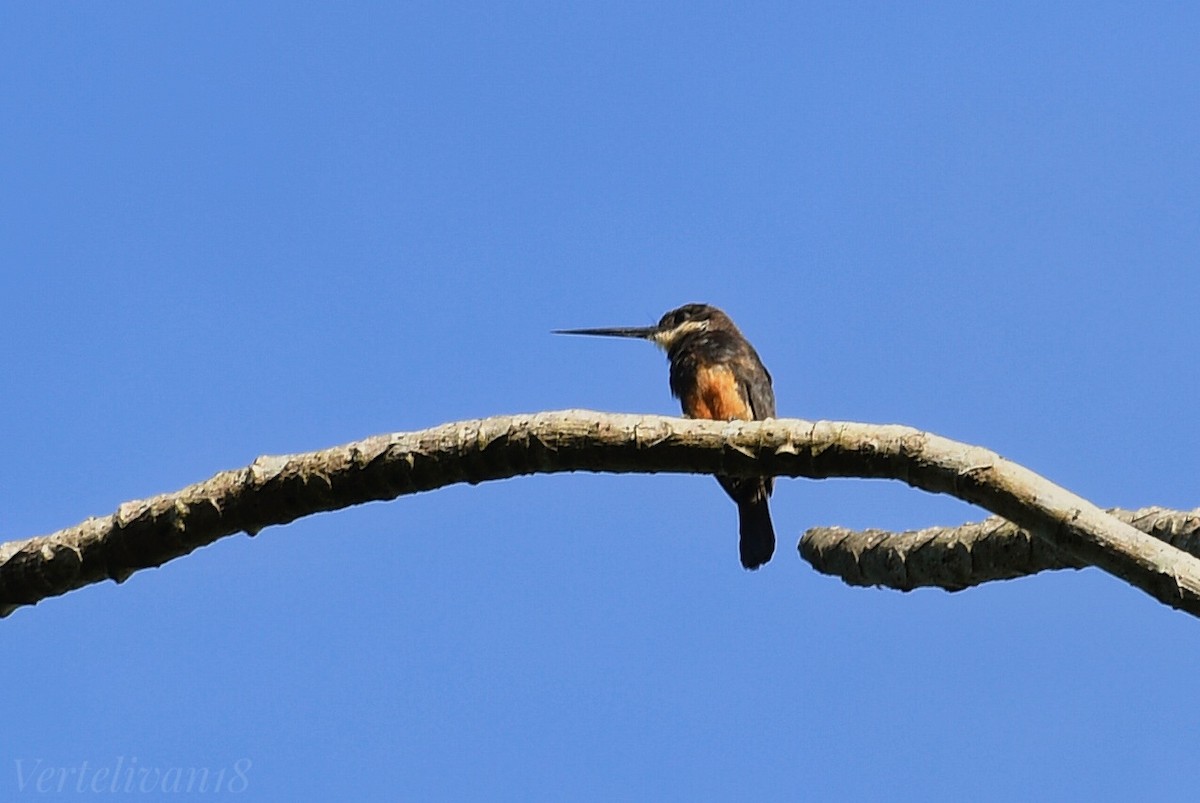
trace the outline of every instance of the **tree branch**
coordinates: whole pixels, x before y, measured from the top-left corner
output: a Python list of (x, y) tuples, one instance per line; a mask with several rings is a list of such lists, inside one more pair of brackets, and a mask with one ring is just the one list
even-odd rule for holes
[(138, 569), (156, 566), (237, 531), (254, 534), (266, 526), (290, 522), (302, 516), (464, 482), (473, 483), (535, 473), (570, 471), (723, 473), (736, 476), (853, 477), (898, 479), (923, 490), (955, 495), (1040, 534), (1074, 559), (1099, 566), (1169, 605), (1200, 616), (1200, 561), (1113, 518), (1081, 498), (994, 453), (906, 427), (780, 419), (757, 422), (720, 422), (575, 411), (562, 411), (452, 423), (424, 431), (379, 436), (322, 451), (278, 457), (260, 457), (246, 469), (227, 471), (174, 493), (122, 504), (115, 513), (42, 537), (0, 545), (0, 613), (104, 579), (123, 580)]
[[(915, 531), (893, 532), (875, 529), (857, 531), (840, 527), (817, 527), (806, 530), (799, 544), (800, 555), (819, 572), (839, 577), (849, 585), (886, 587), (907, 592), (919, 587), (938, 587), (953, 592), (990, 581), (1010, 579), (1049, 570), (1080, 569), (1089, 564), (1057, 551), (1048, 537), (1039, 537), (1001, 518), (991, 518), (954, 527), (933, 527)], [(1200, 509), (1190, 512), (1151, 507), (1135, 510), (1109, 509), (1108, 514), (1176, 548), (1200, 558)]]

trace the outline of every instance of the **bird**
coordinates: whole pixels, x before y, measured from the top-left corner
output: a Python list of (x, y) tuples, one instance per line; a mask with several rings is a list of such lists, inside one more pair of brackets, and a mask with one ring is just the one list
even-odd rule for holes
[[(558, 334), (635, 338), (649, 340), (664, 350), (670, 365), (669, 384), (672, 395), (680, 401), (683, 414), (689, 418), (719, 420), (761, 420), (775, 417), (775, 401), (771, 376), (754, 348), (726, 313), (710, 304), (689, 303), (665, 313), (656, 325), (644, 327), (565, 329), (553, 331)], [(743, 567), (750, 570), (758, 569), (772, 558), (775, 546), (775, 535), (768, 504), (774, 483), (773, 478), (740, 478), (717, 475), (716, 479), (737, 505), (739, 517), (739, 555)]]

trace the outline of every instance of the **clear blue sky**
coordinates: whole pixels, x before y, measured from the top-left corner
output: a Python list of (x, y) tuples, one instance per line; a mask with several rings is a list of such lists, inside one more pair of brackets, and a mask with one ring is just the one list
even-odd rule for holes
[[(572, 407), (673, 414), (663, 356), (644, 343), (551, 337), (554, 327), (646, 324), (684, 301), (713, 302), (734, 316), (774, 374), (780, 415), (908, 424), (993, 448), (1102, 505), (1200, 505), (1196, 303), (1200, 292), (1200, 7), (1184, 3), (870, 4), (331, 4), (219, 3), (7, 4), (0, 12), (0, 337), (1, 536), (44, 534), (255, 459), (471, 417)], [(738, 567), (733, 507), (709, 477), (573, 474), (454, 488), (229, 538), (165, 567), (47, 601), (1, 621), (9, 691), (0, 737), (0, 798), (37, 797), (33, 769), (242, 772), (241, 800), (828, 800), (1195, 799), (1200, 623), (1095, 570), (1047, 575), (952, 594), (852, 589), (810, 570), (793, 548), (804, 527), (825, 524), (903, 528), (970, 521), (977, 510), (889, 483), (781, 481), (773, 502), (781, 549), (763, 572)]]

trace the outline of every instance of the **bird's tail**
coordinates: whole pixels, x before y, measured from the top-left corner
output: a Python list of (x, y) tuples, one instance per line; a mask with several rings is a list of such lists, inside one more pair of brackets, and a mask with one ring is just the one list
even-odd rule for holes
[(766, 493), (762, 492), (747, 500), (738, 502), (739, 522), (739, 549), (742, 566), (748, 569), (757, 569), (772, 558), (775, 547), (775, 536)]

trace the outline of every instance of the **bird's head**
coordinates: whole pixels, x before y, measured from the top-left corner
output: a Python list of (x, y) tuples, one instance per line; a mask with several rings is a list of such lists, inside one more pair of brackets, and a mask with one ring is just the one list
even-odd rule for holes
[(720, 309), (709, 305), (692, 303), (682, 306), (664, 314), (656, 326), (644, 327), (604, 328), (557, 330), (554, 333), (563, 334), (638, 338), (652, 341), (665, 350), (669, 350), (681, 337), (713, 328), (732, 327), (732, 322)]

